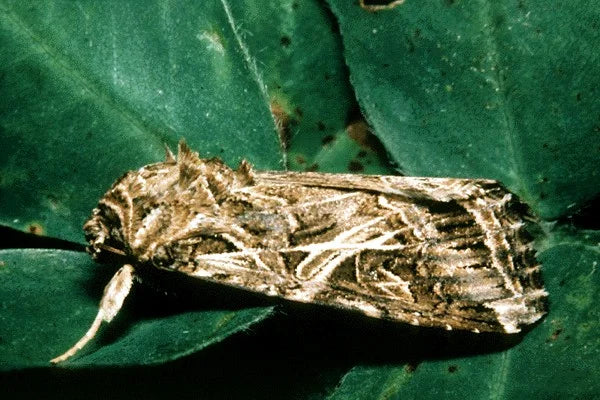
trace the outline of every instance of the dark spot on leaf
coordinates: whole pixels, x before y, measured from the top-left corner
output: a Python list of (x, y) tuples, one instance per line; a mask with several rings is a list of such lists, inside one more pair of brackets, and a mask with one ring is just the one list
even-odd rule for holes
[(280, 141), (281, 148), (286, 152), (289, 148), (291, 137), (290, 126), (292, 121), (290, 116), (278, 102), (274, 100), (272, 100), (270, 107), (273, 116), (275, 121), (276, 127)]
[(418, 367), (420, 363), (421, 362), (415, 361), (411, 361), (413, 362), (409, 362), (405, 367), (406, 372), (411, 373), (415, 372)]
[(294, 9), (298, 9), (299, 5), (297, 2), (295, 2), (292, 4), (292, 8)]
[(581, 93), (577, 93), (576, 98), (577, 101), (581, 101), (582, 97), (582, 94)]
[(33, 224), (28, 225), (27, 230), (29, 233), (36, 235), (42, 235), (43, 233), (43, 228), (40, 224), (36, 223), (31, 223)]
[(321, 121), (318, 121), (317, 123), (317, 127), (319, 131), (324, 131), (326, 128), (325, 124)]
[(299, 118), (302, 118), (303, 116), (303, 112), (301, 108), (300, 107), (296, 107), (294, 110), (296, 114)]
[(322, 143), (324, 146), (327, 145), (331, 144), (335, 139), (335, 137), (331, 135), (328, 135), (322, 138)]
[(445, 0), (445, 4), (448, 6), (453, 6), (455, 4), (455, 0)]
[(546, 149), (550, 146), (549, 145), (548, 143), (544, 143), (543, 146), (544, 149)]
[(309, 167), (305, 170), (309, 172), (313, 172), (318, 170), (319, 166), (317, 163), (313, 163), (313, 164), (309, 166)]
[(328, 74), (324, 74), (324, 79), (326, 80), (328, 80), (332, 77)]
[(355, 121), (347, 125), (346, 129), (348, 136), (363, 148), (375, 151), (381, 150), (382, 146), (378, 139), (371, 132), (366, 122), (362, 120)]
[(306, 162), (305, 158), (303, 157), (305, 156), (300, 155), (296, 155), (295, 159), (298, 164), (305, 164)]
[(287, 36), (282, 36), (280, 39), (280, 44), (285, 47), (288, 47), (291, 43), (291, 39)]
[(565, 285), (566, 284), (566, 280), (564, 279), (563, 279), (559, 282), (559, 286), (561, 287)]
[(349, 162), (348, 166), (348, 170), (352, 172), (360, 172), (364, 171), (364, 167), (361, 162), (354, 160), (353, 160)]
[(493, 24), (495, 28), (500, 28), (506, 24), (506, 20), (505, 16), (501, 15), (496, 15), (492, 20)]
[(458, 370), (458, 366), (454, 365), (450, 365), (448, 368), (448, 372), (450, 373), (454, 373)]
[(406, 46), (407, 50), (409, 53), (413, 53), (415, 50), (415, 45), (411, 38), (406, 38)]
[(362, 150), (358, 152), (357, 155), (358, 158), (362, 158), (366, 157), (367, 153), (366, 151)]
[(552, 342), (557, 340), (560, 335), (563, 331), (563, 329), (561, 328), (557, 328), (551, 335), (547, 340), (546, 338), (546, 343)]
[(387, 68), (391, 66), (390, 65), (389, 63), (386, 63), (382, 64), (382, 66), (383, 68)]

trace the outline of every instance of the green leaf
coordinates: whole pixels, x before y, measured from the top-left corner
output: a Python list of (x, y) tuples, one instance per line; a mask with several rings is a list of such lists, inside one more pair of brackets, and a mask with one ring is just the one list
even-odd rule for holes
[(486, 177), (500, 180), (518, 194), (543, 217), (553, 219), (569, 213), (600, 192), (600, 103), (597, 95), (600, 79), (598, 72), (600, 31), (597, 27), (600, 16), (600, 2), (579, 0), (567, 2), (483, 1), (407, 1), (390, 10), (369, 12), (359, 7), (356, 1), (328, 0), (339, 22), (352, 82), (363, 111), (393, 158), (407, 175), (474, 177)]
[(242, 158), (247, 158), (259, 168), (278, 168), (282, 157), (264, 83), (254, 61), (246, 53), (236, 20), (232, 19), (225, 1), (203, 2), (199, 8), (194, 1), (179, 2), (170, 7), (161, 2), (86, 2), (56, 1), (49, 3), (1, 0), (0, 5), (0, 41), (3, 50), (0, 55), (0, 142), (3, 150), (0, 156), (0, 193), (3, 205), (0, 214), (0, 223), (19, 229), (82, 242), (81, 226), (104, 191), (124, 172), (164, 158), (163, 143), (173, 147), (182, 136), (204, 156), (219, 156), (234, 166)]
[[(70, 348), (84, 333), (96, 315), (103, 287), (115, 270), (104, 271), (84, 253), (58, 250), (16, 249), (0, 251), (0, 346), (0, 370), (38, 366), (50, 366), (49, 360)], [(237, 311), (192, 311), (186, 310), (176, 313), (171, 309), (166, 316), (152, 316), (152, 310), (147, 310), (151, 315), (145, 318), (119, 318), (102, 330), (106, 333), (112, 332), (113, 340), (107, 343), (102, 341), (103, 334), (98, 335), (89, 347), (97, 350), (85, 349), (73, 359), (58, 365), (67, 367), (114, 366), (153, 364), (166, 362), (195, 352), (247, 328), (270, 315), (271, 308), (249, 308)], [(134, 301), (130, 298), (125, 301), (124, 314)], [(147, 295), (141, 300), (147, 303), (149, 299)]]
[[(330, 21), (322, 8), (315, 3), (298, 4), (291, 1), (264, 9), (251, 2), (208, 1), (201, 4), (189, 1), (167, 6), (160, 2), (82, 2), (56, 1), (49, 4), (0, 0), (0, 42), (4, 48), (0, 58), (0, 91), (4, 94), (0, 106), (0, 142), (4, 150), (0, 156), (0, 195), (5, 206), (0, 211), (0, 223), (17, 229), (82, 242), (81, 226), (99, 197), (123, 172), (163, 159), (163, 143), (173, 147), (182, 136), (205, 157), (220, 156), (233, 167), (244, 157), (261, 169), (279, 169), (284, 156), (295, 169), (347, 170), (380, 173), (386, 170), (371, 146), (351, 140), (346, 131), (346, 122), (355, 106), (342, 58), (339, 37), (332, 34)], [(279, 141), (276, 127), (290, 135), (289, 156)], [(305, 33), (306, 24), (319, 28)], [(245, 27), (252, 20), (252, 35)]]
[[(524, 2), (406, 1), (395, 9), (369, 14), (353, 1), (329, 0), (343, 36), (322, 2), (286, 0), (275, 2), (213, 0), (205, 2), (108, 1), (48, 2), (0, 0), (0, 221), (2, 225), (82, 243), (81, 225), (107, 187), (126, 171), (163, 158), (162, 143), (172, 146), (183, 136), (202, 156), (219, 156), (232, 166), (245, 157), (262, 169), (282, 168), (285, 157), (291, 169), (375, 173), (387, 172), (386, 162), (376, 159), (377, 144), (357, 114), (353, 89), (366, 117), (394, 161), (410, 175), (481, 176), (502, 179), (545, 219), (566, 215), (598, 193), (599, 141), (597, 88), (598, 1), (538, 4)], [(540, 246), (544, 277), (551, 296), (550, 315), (517, 343), (499, 337), (500, 344), (457, 334), (451, 341), (425, 330), (388, 327), (385, 341), (371, 336), (370, 321), (337, 322), (329, 311), (319, 320), (314, 309), (306, 306), (306, 321), (294, 324), (295, 310), (277, 316), (253, 335), (239, 335), (187, 358), (152, 367), (98, 368), (164, 362), (204, 348), (268, 316), (270, 309), (227, 310), (163, 300), (144, 292), (132, 293), (119, 317), (64, 369), (40, 368), (9, 372), (6, 387), (15, 396), (21, 381), (36, 389), (20, 389), (26, 399), (40, 386), (50, 389), (44, 393), (63, 398), (66, 386), (74, 399), (101, 389), (130, 399), (132, 382), (151, 396), (182, 393), (209, 398), (330, 398), (491, 397), (597, 397), (598, 352), (597, 271), (599, 233), (556, 229)], [(53, 250), (0, 250), (0, 369), (48, 366), (47, 360), (65, 351), (84, 333), (94, 316), (103, 288), (115, 269), (96, 265), (84, 254)], [(335, 379), (354, 366), (334, 391)], [(188, 378), (192, 370), (203, 382)], [(351, 72), (351, 87), (344, 62)]]
[(344, 378), (329, 399), (400, 399), (411, 398), (428, 399), (451, 398), (473, 399), (486, 398), (504, 399), (537, 398), (595, 398), (600, 392), (600, 382), (594, 378), (600, 374), (600, 338), (597, 333), (600, 328), (600, 314), (596, 305), (600, 302), (600, 231), (575, 231), (571, 229), (557, 229), (549, 234), (539, 245), (540, 251), (538, 258), (542, 262), (546, 287), (550, 295), (550, 313), (541, 324), (528, 333), (518, 345), (499, 353), (426, 361), (416, 366), (398, 364), (377, 366), (367, 365), (356, 366)]
[(331, 34), (335, 27), (328, 12), (317, 2), (299, 2), (295, 0), (286, 0), (270, 3), (251, 0), (231, 2), (231, 12), (235, 19), (241, 21), (241, 32), (248, 50), (255, 58), (257, 66), (261, 70), (274, 113), (279, 120), (282, 135), (287, 136), (287, 157), (290, 168), (298, 170), (316, 170), (328, 172), (341, 172), (348, 171), (379, 174), (391, 171), (377, 156), (375, 147), (348, 130), (348, 126), (354, 121), (357, 107), (353, 92), (349, 84), (339, 36)]

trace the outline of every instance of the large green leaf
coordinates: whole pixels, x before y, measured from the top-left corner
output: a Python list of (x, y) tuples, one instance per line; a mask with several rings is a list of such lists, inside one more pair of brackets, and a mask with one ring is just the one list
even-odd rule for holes
[(371, 13), (359, 7), (356, 1), (328, 0), (340, 24), (347, 61), (358, 100), (374, 130), (399, 165), (407, 175), (485, 177), (501, 180), (545, 218), (555, 218), (571, 212), (600, 191), (600, 104), (597, 93), (600, 82), (597, 66), (600, 62), (600, 2), (579, 0), (566, 2), (557, 0), (540, 2), (479, 0), (475, 1), (408, 0), (392, 9)]
[[(49, 360), (65, 351), (81, 337), (96, 315), (103, 287), (115, 269), (105, 267), (97, 277), (99, 269), (86, 253), (57, 250), (16, 249), (0, 251), (0, 369), (9, 369), (38, 366), (50, 366)], [(147, 308), (145, 317), (126, 311), (132, 308), (132, 299), (126, 299), (124, 314), (130, 314), (131, 318), (120, 317), (121, 321), (104, 330), (112, 333), (112, 340), (102, 342), (102, 335), (96, 338), (96, 351), (90, 352), (92, 345), (76, 358), (61, 365), (68, 366), (139, 365), (165, 362), (194, 352), (219, 341), (267, 317), (271, 312), (270, 308), (249, 308), (237, 311), (227, 310), (194, 311), (187, 309), (165, 311), (159, 302), (148, 302), (151, 298), (147, 294), (142, 300)], [(164, 315), (156, 311), (156, 307), (160, 308)], [(173, 301), (166, 301), (172, 307)]]
[[(125, 171), (163, 158), (163, 143), (173, 146), (182, 136), (204, 156), (219, 156), (234, 166), (243, 157), (262, 169), (280, 168), (283, 157), (296, 169), (359, 170), (372, 173), (385, 171), (370, 147), (362, 148), (346, 134), (345, 125), (355, 106), (341, 55), (339, 38), (331, 34), (331, 25), (323, 9), (313, 2), (300, 6), (291, 2), (270, 6), (268, 10), (252, 2), (209, 1), (201, 3), (179, 2), (169, 7), (160, 2), (83, 2), (57, 1), (46, 3), (4, 0), (0, 4), (0, 42), (3, 48), (0, 60), (0, 93), (0, 142), (4, 150), (0, 156), (0, 194), (2, 203), (11, 205), (0, 210), (0, 223), (19, 229), (81, 242), (81, 225), (104, 190)], [(308, 22), (319, 27), (308, 36), (302, 31)], [(280, 144), (277, 129), (292, 137)], [(245, 25), (249, 19), (254, 22), (251, 35)], [(315, 40), (322, 42), (317, 51), (312, 51)]]
[[(255, 57), (257, 65), (261, 70), (274, 113), (279, 120), (281, 133), (285, 136), (289, 166), (293, 169), (304, 170), (308, 169), (330, 172), (358, 171), (366, 173), (385, 173), (391, 171), (376, 158), (373, 147), (352, 132), (351, 124), (356, 122), (356, 102), (347, 78), (347, 71), (341, 53), (341, 41), (339, 36), (331, 34), (334, 27), (326, 10), (317, 2), (299, 2), (295, 0), (285, 0), (275, 2), (247, 0), (231, 2), (231, 14), (241, 22), (243, 37), (249, 53)], [(252, 28), (245, 25), (251, 20)]]
[(600, 382), (596, 378), (600, 373), (598, 358), (600, 351), (600, 316), (596, 305), (600, 302), (600, 233), (596, 231), (579, 232), (561, 229), (551, 233), (540, 244), (539, 260), (544, 264), (544, 275), (547, 289), (550, 294), (550, 312), (546, 319), (517, 345), (501, 353), (427, 361), (412, 367), (400, 364), (377, 366), (361, 365), (354, 368), (346, 375), (330, 399), (399, 399), (414, 398), (425, 399), (458, 398), (478, 399), (485, 398), (508, 399), (543, 398), (596, 398), (600, 392)]
[(195, 2), (178, 2), (169, 7), (162, 2), (83, 2), (59, 1), (47, 2), (2, 0), (0, 4), (0, 94), (0, 138), (3, 151), (0, 156), (1, 223), (23, 230), (41, 231), (47, 235), (82, 242), (81, 226), (98, 199), (114, 180), (127, 170), (164, 159), (163, 143), (173, 146), (184, 136), (191, 146), (205, 156), (219, 156), (233, 165), (245, 157), (261, 168), (278, 168), (281, 155), (266, 88), (254, 61), (246, 53), (236, 20), (231, 15), (224, 1), (208, 1), (197, 7)]

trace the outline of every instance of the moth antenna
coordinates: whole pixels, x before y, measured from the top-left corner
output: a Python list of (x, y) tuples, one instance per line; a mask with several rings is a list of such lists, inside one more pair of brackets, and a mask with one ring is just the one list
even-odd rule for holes
[(100, 303), (98, 312), (92, 324), (88, 330), (80, 340), (68, 350), (60, 356), (53, 358), (50, 362), (55, 364), (69, 359), (85, 346), (89, 341), (95, 337), (103, 321), (110, 323), (117, 314), (121, 308), (125, 299), (131, 290), (135, 276), (135, 271), (132, 265), (125, 264), (117, 271), (106, 286)]
[(166, 143), (164, 143), (165, 155), (165, 162), (168, 163), (176, 163), (176, 159), (175, 156), (169, 147)]

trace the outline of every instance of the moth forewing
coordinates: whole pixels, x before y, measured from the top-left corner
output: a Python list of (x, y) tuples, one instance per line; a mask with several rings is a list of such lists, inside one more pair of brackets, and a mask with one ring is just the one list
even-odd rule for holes
[(529, 236), (524, 228), (525, 206), (495, 181), (485, 180), (281, 172), (254, 172), (245, 160), (236, 171), (216, 159), (201, 159), (181, 141), (177, 160), (168, 155), (166, 162), (150, 165), (129, 173), (115, 183), (101, 200), (85, 227), (90, 253), (99, 259), (108, 247), (136, 261), (135, 269), (141, 274), (145, 268), (167, 269), (206, 280), (295, 301), (322, 304), (355, 310), (373, 317), (390, 319), (409, 324), (462, 330), (514, 333), (544, 316), (546, 298)]

